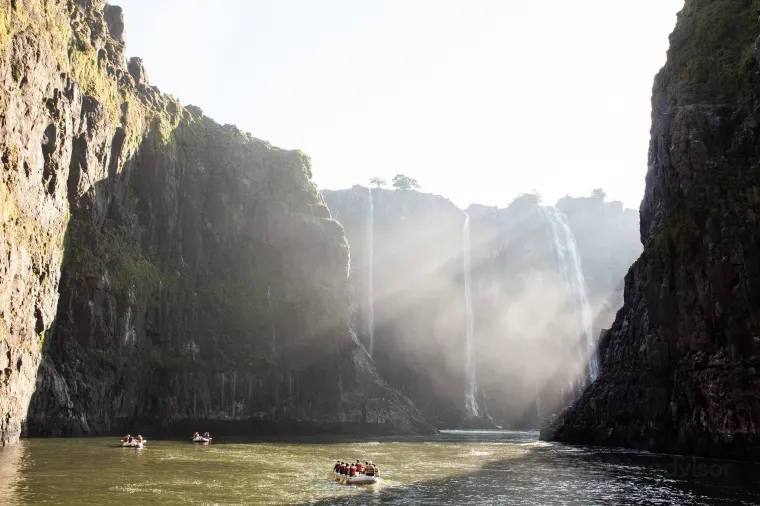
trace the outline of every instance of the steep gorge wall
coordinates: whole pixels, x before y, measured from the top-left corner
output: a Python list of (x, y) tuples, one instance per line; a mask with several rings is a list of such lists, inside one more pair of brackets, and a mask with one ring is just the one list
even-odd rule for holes
[(670, 40), (667, 63), (655, 79), (652, 100), (652, 125), (646, 193), (641, 206), (641, 236), (645, 251), (626, 277), (624, 304), (611, 330), (601, 340), (602, 375), (565, 414), (544, 432), (544, 437), (573, 442), (628, 446), (663, 451), (756, 459), (760, 454), (760, 309), (760, 167), (760, 115), (757, 111), (760, 94), (760, 54), (758, 14), (760, 2), (747, 0), (687, 0)]
[(148, 84), (140, 59), (125, 60), (121, 9), (97, 1), (5, 1), (0, 12), (0, 72), (4, 115), (0, 124), (3, 184), (0, 189), (3, 216), (0, 291), (2, 374), (0, 437), (6, 443), (17, 439), (42, 361), (26, 425), (30, 434), (88, 434), (121, 431), (138, 422), (157, 431), (181, 430), (199, 420), (245, 432), (271, 424), (293, 429), (334, 430), (416, 431), (429, 429), (410, 403), (382, 382), (350, 332), (347, 294), (348, 250), (341, 226), (333, 220), (311, 181), (309, 159), (299, 152), (283, 151), (227, 125), (217, 125), (194, 106), (186, 108)]
[[(17, 440), (33, 389), (46, 331), (55, 319), (61, 263), (64, 253), (64, 237), (68, 222), (67, 180), (68, 162), (72, 156), (74, 136), (87, 129), (87, 118), (82, 115), (83, 99), (80, 87), (73, 83), (74, 62), (68, 59), (67, 48), (71, 33), (64, 1), (46, 9), (42, 2), (29, 2), (21, 6), (16, 2), (3, 2), (0, 8), (0, 78), (3, 82), (0, 97), (0, 144), (3, 182), (0, 186), (0, 208), (2, 212), (2, 236), (0, 240), (0, 368), (0, 440), (3, 444)], [(43, 27), (50, 25), (57, 29), (43, 34)]]

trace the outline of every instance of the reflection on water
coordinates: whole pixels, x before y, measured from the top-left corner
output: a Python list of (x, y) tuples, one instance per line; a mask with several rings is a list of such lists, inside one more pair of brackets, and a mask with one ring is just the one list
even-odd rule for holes
[(0, 498), (5, 498), (12, 497), (19, 488), (19, 483), (22, 466), (22, 459), (26, 442), (19, 444), (6, 447), (0, 447)]
[[(175, 441), (150, 441), (143, 451), (117, 447), (118, 439), (27, 439), (18, 445), (0, 449), (0, 502), (12, 504), (67, 503), (86, 504), (287, 503), (361, 504), (372, 503), (401, 504), (411, 502), (435, 504), (622, 503), (700, 504), (704, 503), (749, 504), (760, 501), (760, 465), (756, 464), (673, 457), (621, 450), (576, 447), (538, 442), (535, 433), (498, 431), (448, 431), (432, 438), (384, 438), (372, 441), (349, 441), (345, 439), (295, 438), (289, 441), (222, 442), (207, 446)], [(333, 461), (338, 458), (372, 460), (379, 464), (383, 482), (369, 487), (339, 485), (328, 478)]]

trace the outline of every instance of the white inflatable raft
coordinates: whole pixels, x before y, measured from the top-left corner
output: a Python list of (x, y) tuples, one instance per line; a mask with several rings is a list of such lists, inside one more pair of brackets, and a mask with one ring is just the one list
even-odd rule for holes
[(192, 442), (195, 443), (208, 443), (213, 439), (212, 437), (196, 436), (192, 438)]
[(378, 476), (370, 476), (362, 474), (358, 474), (354, 476), (343, 475), (336, 472), (332, 473), (334, 480), (342, 484), (349, 485), (369, 485), (377, 483), (381, 480)]

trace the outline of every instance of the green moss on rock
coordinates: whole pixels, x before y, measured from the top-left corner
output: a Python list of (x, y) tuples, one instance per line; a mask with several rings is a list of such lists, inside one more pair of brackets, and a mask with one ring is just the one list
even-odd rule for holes
[(746, 85), (745, 76), (755, 65), (751, 51), (760, 32), (758, 21), (759, 0), (699, 0), (688, 2), (679, 15), (679, 22), (670, 37), (670, 46), (667, 63), (657, 78), (660, 85), (681, 104), (706, 102), (710, 103), (727, 102), (736, 97)]

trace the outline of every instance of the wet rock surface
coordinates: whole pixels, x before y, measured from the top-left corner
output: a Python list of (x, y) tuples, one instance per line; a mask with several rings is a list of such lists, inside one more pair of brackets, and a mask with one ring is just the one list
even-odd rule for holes
[(0, 149), (2, 156), (0, 274), (0, 440), (15, 442), (25, 418), (29, 435), (77, 435), (120, 432), (136, 425), (168, 432), (189, 420), (210, 420), (252, 428), (269, 423), (303, 428), (377, 426), (380, 431), (424, 431), (431, 430), (408, 400), (388, 388), (365, 359), (350, 330), (347, 294), (348, 250), (342, 227), (332, 218), (311, 181), (309, 158), (297, 151), (283, 151), (227, 125), (218, 125), (195, 107), (186, 107), (149, 85), (140, 59), (125, 60), (122, 11), (101, 1), (33, 1), (0, 3), (0, 110)]
[(752, 55), (760, 29), (757, 20), (757, 2), (687, 0), (672, 37), (666, 65), (654, 80), (652, 126), (646, 194), (641, 206), (641, 236), (645, 251), (626, 277), (623, 309), (601, 341), (602, 375), (573, 406), (543, 431), (543, 437), (565, 441), (624, 446), (672, 452), (755, 459), (760, 455), (760, 379), (757, 372), (760, 365), (760, 280), (758, 216), (760, 209), (759, 139), (757, 101), (760, 94), (759, 64)]

